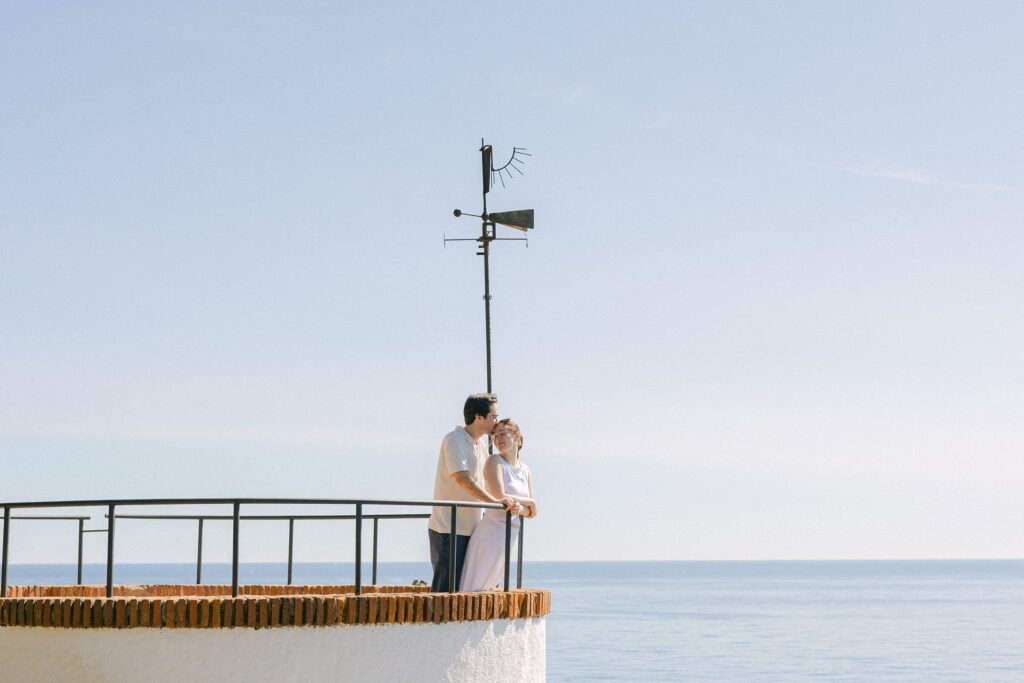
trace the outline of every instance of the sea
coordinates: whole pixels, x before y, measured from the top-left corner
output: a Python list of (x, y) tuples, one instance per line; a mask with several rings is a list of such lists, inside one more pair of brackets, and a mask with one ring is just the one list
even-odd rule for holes
[[(547, 620), (547, 674), (550, 681), (637, 681), (780, 682), (803, 681), (1024, 682), (1024, 560), (931, 560), (925, 561), (525, 562), (522, 585), (552, 590), (552, 612)], [(116, 583), (195, 582), (195, 564), (122, 564), (115, 567)], [(11, 565), (9, 583), (74, 583), (75, 565)], [(294, 566), (293, 583), (351, 583), (353, 564), (298, 563)], [(378, 565), (378, 583), (405, 584), (430, 577), (428, 563), (388, 563)], [(244, 583), (283, 583), (287, 574), (285, 564), (242, 564), (239, 579)], [(230, 565), (211, 562), (203, 566), (203, 582), (230, 582)], [(105, 579), (104, 565), (85, 565), (84, 581), (101, 584)], [(372, 578), (370, 565), (363, 568), (364, 582)]]

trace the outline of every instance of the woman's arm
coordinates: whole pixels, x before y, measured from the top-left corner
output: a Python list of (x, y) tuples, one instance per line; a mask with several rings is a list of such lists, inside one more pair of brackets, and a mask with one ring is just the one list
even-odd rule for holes
[(505, 497), (504, 486), (500, 470), (500, 455), (491, 454), (485, 462), (484, 471), (485, 482), (489, 493), (499, 499)]
[(537, 512), (537, 507), (534, 495), (534, 488), (532, 474), (532, 470), (528, 469), (528, 482), (530, 497), (529, 499), (521, 500), (519, 501), (525, 508), (522, 516), (526, 518), (532, 518), (536, 516)]
[(501, 455), (493, 454), (486, 461), (484, 467), (484, 476), (486, 485), (488, 492), (502, 502), (511, 501), (515, 503), (514, 507), (507, 505), (507, 511), (511, 512), (513, 516), (521, 514), (521, 503), (518, 497), (512, 496), (505, 492), (500, 462)]

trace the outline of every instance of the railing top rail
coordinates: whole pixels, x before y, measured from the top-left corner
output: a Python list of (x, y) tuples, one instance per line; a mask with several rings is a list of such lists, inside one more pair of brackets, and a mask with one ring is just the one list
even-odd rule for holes
[[(355, 514), (347, 515), (239, 515), (240, 520), (270, 521), (275, 520), (349, 520), (357, 519)], [(153, 519), (176, 520), (233, 520), (233, 515), (177, 515), (115, 514), (115, 519)], [(431, 515), (424, 513), (418, 514), (364, 514), (363, 519), (425, 519)]]
[(296, 505), (356, 505), (407, 506), (434, 506), (474, 508), (505, 509), (502, 504), (465, 501), (439, 500), (344, 499), (324, 498), (168, 498), (166, 499), (103, 499), (63, 501), (7, 502), (0, 503), (0, 507), (15, 509), (34, 508), (118, 506), (160, 506), (183, 505), (228, 505), (232, 504), (249, 505), (277, 505), (281, 504)]
[(15, 516), (11, 515), (11, 520), (90, 520), (91, 516)]

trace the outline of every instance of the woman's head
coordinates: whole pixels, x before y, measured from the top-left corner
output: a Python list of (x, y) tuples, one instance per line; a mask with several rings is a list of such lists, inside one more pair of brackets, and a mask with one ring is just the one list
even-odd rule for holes
[(520, 429), (517, 423), (508, 417), (497, 421), (493, 434), (495, 444), (501, 451), (504, 444), (514, 445), (517, 450), (522, 450), (524, 440)]

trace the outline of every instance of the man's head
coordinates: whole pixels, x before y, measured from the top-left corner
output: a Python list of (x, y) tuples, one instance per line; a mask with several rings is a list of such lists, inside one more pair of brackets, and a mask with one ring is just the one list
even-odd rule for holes
[(467, 397), (464, 407), (464, 415), (466, 427), (473, 427), (482, 434), (487, 434), (492, 431), (498, 415), (497, 398), (494, 394), (484, 393), (477, 393)]

